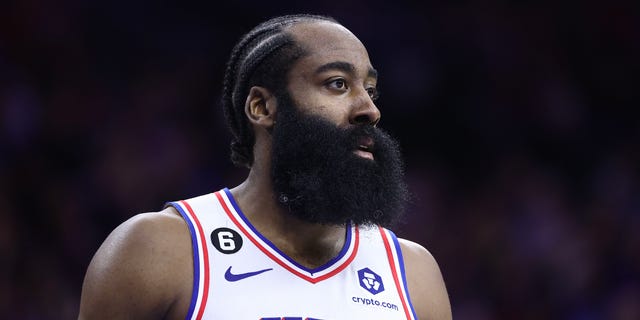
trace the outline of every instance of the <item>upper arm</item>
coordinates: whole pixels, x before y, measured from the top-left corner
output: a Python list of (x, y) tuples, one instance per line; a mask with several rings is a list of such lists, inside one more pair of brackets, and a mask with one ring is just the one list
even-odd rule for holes
[(405, 263), (405, 270), (407, 278), (409, 293), (418, 318), (422, 320), (447, 320), (452, 319), (451, 306), (442, 275), (438, 265), (433, 256), (423, 247), (413, 242), (403, 239), (399, 239)]
[(185, 248), (184, 241), (179, 241), (180, 237), (184, 237), (181, 218), (169, 214), (148, 213), (138, 215), (128, 220), (113, 231), (98, 250), (90, 263), (83, 283), (79, 319), (98, 319), (156, 319), (163, 318), (176, 299), (176, 295), (182, 293), (180, 281), (186, 281), (191, 272), (184, 272), (184, 259), (175, 259), (186, 250), (186, 254), (191, 254), (190, 248)]

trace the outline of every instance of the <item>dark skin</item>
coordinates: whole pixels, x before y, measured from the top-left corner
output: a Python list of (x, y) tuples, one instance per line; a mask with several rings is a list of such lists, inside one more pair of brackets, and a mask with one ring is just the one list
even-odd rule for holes
[[(185, 319), (191, 298), (193, 275), (193, 262), (190, 235), (186, 224), (174, 208), (168, 208), (160, 212), (139, 214), (115, 229), (96, 253), (88, 269), (83, 287), (79, 319)], [(349, 126), (367, 123), (374, 125), (379, 121), (380, 113), (372, 99), (377, 79), (364, 46), (350, 31), (340, 25), (329, 22), (312, 22), (293, 25), (286, 30), (310, 53), (296, 62), (288, 75), (288, 90), (297, 105), (304, 106), (302, 112), (321, 116), (340, 126)], [(245, 112), (255, 132), (254, 163), (246, 180), (231, 191), (241, 209), (254, 226), (283, 252), (302, 265), (311, 268), (321, 266), (339, 253), (344, 244), (345, 225), (327, 226), (302, 221), (284, 211), (275, 200), (270, 176), (271, 158), (271, 130), (276, 120), (278, 102), (272, 92), (262, 87), (252, 87), (246, 99)], [(419, 319), (451, 319), (451, 309), (443, 279), (436, 261), (424, 247), (407, 240), (399, 239), (404, 258), (410, 296)], [(362, 150), (353, 150), (356, 155), (375, 161), (370, 153)]]

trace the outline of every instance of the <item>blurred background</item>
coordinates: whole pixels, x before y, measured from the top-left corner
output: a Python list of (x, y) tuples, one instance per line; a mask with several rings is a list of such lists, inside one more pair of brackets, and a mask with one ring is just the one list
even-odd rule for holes
[(401, 141), (407, 162), (407, 177), (414, 196), (406, 223), (395, 229), (397, 234), (425, 245), (438, 260), (448, 287), (455, 319), (640, 319), (640, 121), (638, 109), (640, 100), (640, 13), (636, 4), (611, 1), (448, 1), (444, 2), (355, 0), (337, 2), (267, 1), (86, 1), (76, 0), (52, 1), (21, 0), (0, 3), (0, 319), (68, 319), (77, 317), (82, 280), (90, 259), (107, 235), (120, 223), (139, 212), (159, 210), (165, 201), (186, 198), (239, 184), (247, 172), (230, 165), (227, 133), (219, 103), (224, 64), (236, 40), (259, 22), (280, 14), (306, 12), (332, 15), (362, 39), (380, 76), (382, 125)]

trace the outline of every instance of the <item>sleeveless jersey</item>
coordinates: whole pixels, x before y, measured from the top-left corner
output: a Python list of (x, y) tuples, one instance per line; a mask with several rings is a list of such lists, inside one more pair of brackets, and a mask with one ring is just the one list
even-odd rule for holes
[(299, 264), (281, 251), (272, 243), (258, 232), (241, 211), (227, 188), (217, 192), (182, 201), (172, 202), (168, 204), (176, 208), (186, 221), (191, 234), (194, 257), (194, 279), (191, 303), (186, 319), (296, 320), (385, 319), (417, 319), (408, 293), (402, 255), (397, 237), (390, 231), (381, 227), (366, 228), (348, 225), (345, 244), (340, 253), (321, 267), (310, 269)]

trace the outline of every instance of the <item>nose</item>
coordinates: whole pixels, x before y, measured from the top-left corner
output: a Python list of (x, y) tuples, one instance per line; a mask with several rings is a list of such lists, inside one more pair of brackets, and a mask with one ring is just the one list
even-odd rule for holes
[(363, 91), (359, 96), (353, 107), (351, 115), (349, 120), (350, 124), (357, 125), (367, 125), (376, 126), (380, 119), (381, 114), (374, 102), (371, 98), (366, 90), (361, 90)]

